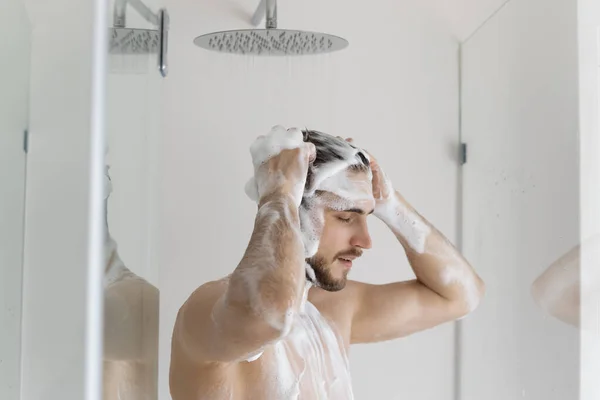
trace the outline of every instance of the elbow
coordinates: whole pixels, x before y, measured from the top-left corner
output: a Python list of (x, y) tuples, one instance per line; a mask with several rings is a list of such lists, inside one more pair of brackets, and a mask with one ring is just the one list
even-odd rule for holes
[(266, 325), (265, 331), (271, 332), (271, 340), (279, 339), (286, 336), (290, 331), (299, 306), (298, 301), (301, 300), (301, 293), (294, 290), (281, 290), (281, 288), (274, 290), (269, 290), (268, 285), (263, 285), (262, 290), (254, 296), (254, 300), (250, 303), (253, 317), (259, 320), (261, 324)]
[(281, 312), (271, 312), (264, 315), (263, 319), (270, 329), (268, 329), (271, 333), (271, 337), (267, 339), (270, 341), (274, 341), (282, 338), (288, 335), (291, 329), (295, 315), (295, 311), (291, 308)]
[(465, 286), (464, 295), (460, 303), (458, 315), (458, 319), (462, 319), (472, 313), (478, 308), (482, 301), (485, 295), (486, 291), (486, 286), (484, 281), (480, 277), (476, 276), (471, 285)]
[[(291, 329), (293, 321), (300, 307), (304, 297), (305, 283), (303, 279), (304, 269), (296, 268), (287, 274), (267, 274), (259, 279), (250, 279), (239, 274), (234, 274), (231, 278), (231, 282), (227, 294), (223, 300), (227, 304), (238, 309), (238, 315), (243, 315), (254, 324), (265, 326), (260, 330), (263, 335), (268, 332), (267, 339), (278, 339), (287, 335)], [(280, 266), (271, 266), (269, 270), (280, 271)]]
[(484, 281), (478, 276), (476, 276), (475, 290), (475, 294), (470, 302), (469, 307), (470, 308), (469, 313), (474, 311), (481, 303), (485, 295), (486, 290), (486, 286)]

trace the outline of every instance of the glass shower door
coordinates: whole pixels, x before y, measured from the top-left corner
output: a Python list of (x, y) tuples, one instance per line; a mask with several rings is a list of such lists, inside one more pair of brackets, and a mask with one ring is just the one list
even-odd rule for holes
[(165, 53), (168, 16), (162, 7), (162, 0), (115, 0), (110, 2), (110, 8), (107, 101), (106, 185), (105, 220), (108, 234), (105, 241), (106, 261), (104, 284), (104, 326), (103, 383), (104, 399), (140, 399), (149, 400), (158, 398), (159, 271), (158, 236), (159, 165), (162, 83), (167, 72)]

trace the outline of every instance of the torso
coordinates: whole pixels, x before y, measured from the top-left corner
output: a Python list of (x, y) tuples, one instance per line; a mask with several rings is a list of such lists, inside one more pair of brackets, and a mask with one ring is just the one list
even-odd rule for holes
[[(227, 365), (198, 366), (190, 363), (174, 343), (171, 365), (171, 373), (178, 376), (171, 388), (174, 400), (302, 400), (348, 400), (353, 398), (347, 353), (349, 340), (343, 317), (332, 314), (330, 310), (335, 309), (335, 300), (331, 301), (332, 294), (313, 289), (301, 313), (296, 315), (291, 331), (285, 338), (269, 346), (262, 352), (245, 361)], [(322, 300), (328, 296), (327, 302)]]

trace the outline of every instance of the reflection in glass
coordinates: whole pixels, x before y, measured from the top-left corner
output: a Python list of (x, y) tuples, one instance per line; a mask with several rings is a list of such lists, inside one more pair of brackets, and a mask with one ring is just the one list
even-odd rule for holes
[[(600, 253), (600, 235), (595, 235), (573, 248), (550, 265), (535, 281), (532, 285), (532, 296), (542, 311), (563, 322), (576, 327), (586, 329), (598, 329), (598, 326), (585, 326), (592, 321), (597, 324), (596, 318), (581, 318), (581, 304), (587, 302), (598, 305), (600, 296), (600, 268), (591, 269), (594, 273), (588, 275), (588, 280), (581, 280), (581, 264), (583, 260), (598, 260)], [(592, 309), (597, 314), (597, 306)]]
[[(157, 16), (158, 1), (129, 1), (115, 0), (110, 2), (113, 20), (110, 24), (110, 42), (107, 87), (107, 142), (111, 150), (106, 162), (111, 166), (112, 179), (106, 174), (106, 219), (107, 233), (105, 249), (106, 265), (105, 279), (104, 382), (104, 399), (152, 400), (157, 398), (159, 308), (158, 263), (156, 255), (154, 207), (157, 196), (154, 192), (155, 183), (154, 144), (160, 132), (157, 119), (160, 114), (160, 75), (157, 71), (158, 32), (155, 20), (147, 16)], [(114, 194), (108, 199), (114, 185)]]
[[(129, 270), (120, 258), (116, 243), (111, 236), (106, 223), (105, 259), (106, 263), (104, 282), (104, 354), (103, 377), (103, 399), (108, 400), (118, 399), (137, 400), (157, 399), (158, 339), (158, 330), (159, 294), (158, 289)], [(106, 193), (105, 208), (112, 188), (108, 174), (106, 174)]]

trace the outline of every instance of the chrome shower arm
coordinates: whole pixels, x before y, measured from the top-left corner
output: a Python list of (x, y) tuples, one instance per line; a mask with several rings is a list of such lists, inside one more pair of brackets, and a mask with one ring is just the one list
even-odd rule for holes
[(122, 28), (126, 27), (126, 10), (128, 3), (146, 20), (156, 26), (160, 25), (160, 20), (159, 16), (153, 13), (151, 9), (146, 6), (141, 0), (115, 0), (114, 10), (113, 15), (113, 26)]
[(266, 28), (269, 29), (276, 29), (277, 27), (277, 0), (266, 0)]
[(256, 10), (252, 17), (251, 21), (254, 26), (259, 26), (266, 14), (266, 29), (277, 29), (277, 0), (260, 0)]

